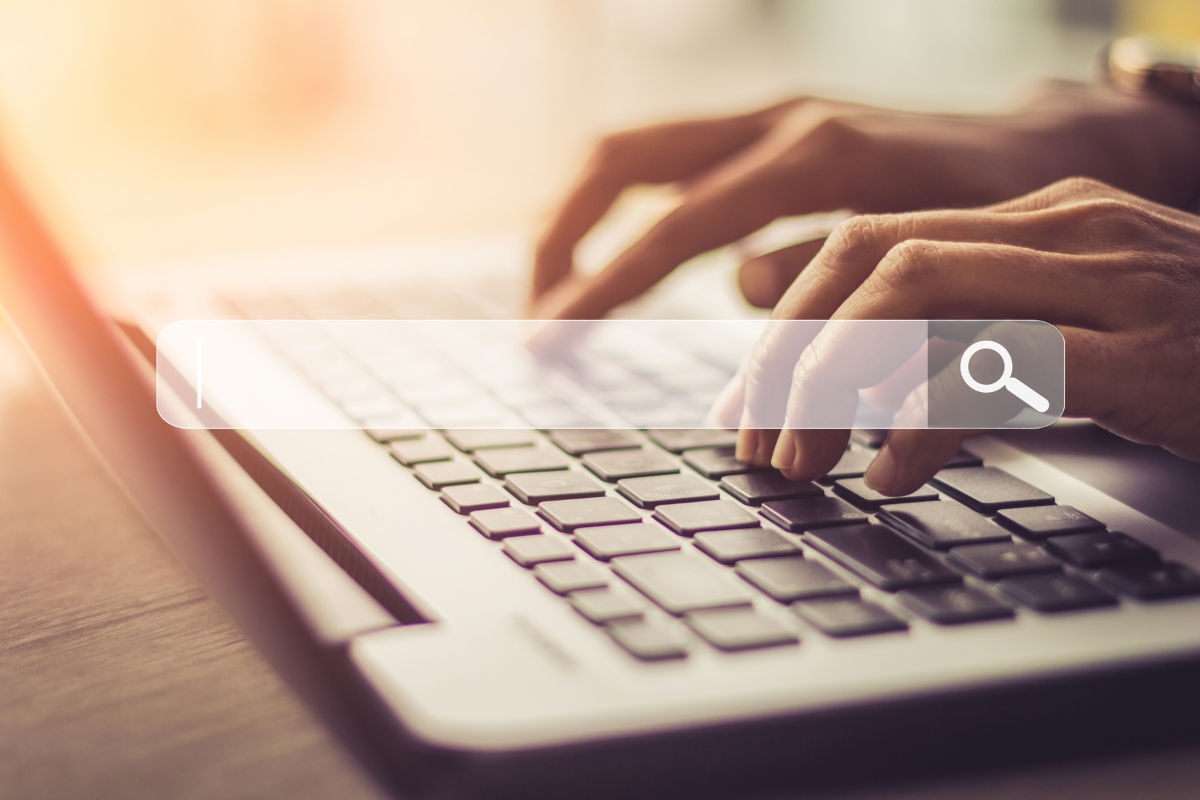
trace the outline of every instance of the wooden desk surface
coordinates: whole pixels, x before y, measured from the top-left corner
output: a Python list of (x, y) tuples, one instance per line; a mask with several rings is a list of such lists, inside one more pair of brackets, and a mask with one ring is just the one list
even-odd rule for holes
[[(0, 337), (0, 798), (215, 798), (278, 797), (355, 799), (380, 797), (147, 527), (71, 426), (40, 377), (6, 334)], [(1053, 798), (1196, 798), (1200, 784), (1200, 746), (1086, 763), (1075, 763), (837, 795), (846, 800)]]

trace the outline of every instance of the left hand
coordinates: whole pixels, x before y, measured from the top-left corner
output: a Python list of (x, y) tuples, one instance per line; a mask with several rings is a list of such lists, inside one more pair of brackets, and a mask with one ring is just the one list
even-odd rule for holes
[[(774, 319), (1041, 319), (1058, 326), (1066, 341), (1066, 416), (1089, 417), (1105, 428), (1134, 441), (1159, 445), (1186, 458), (1200, 461), (1200, 217), (1142, 199), (1089, 179), (1067, 179), (1015, 200), (978, 210), (862, 216), (844, 222), (788, 290), (773, 312)], [(893, 430), (865, 475), (868, 486), (895, 497), (918, 489), (956, 452), (967, 432), (950, 430)], [(743, 429), (739, 434), (737, 458), (777, 466), (792, 480), (811, 480), (824, 474), (838, 461), (848, 441), (849, 431), (811, 430), (774, 431)]]

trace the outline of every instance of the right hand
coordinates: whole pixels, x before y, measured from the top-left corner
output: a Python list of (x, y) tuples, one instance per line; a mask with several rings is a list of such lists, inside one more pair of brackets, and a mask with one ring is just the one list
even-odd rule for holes
[[(1056, 85), (1013, 113), (999, 116), (949, 116), (899, 112), (809, 98), (795, 99), (739, 116), (664, 124), (611, 135), (601, 140), (537, 245), (529, 316), (546, 319), (597, 318), (647, 290), (682, 262), (698, 254), (737, 241), (779, 217), (845, 209), (865, 214), (986, 205), (1015, 197), (1068, 176), (1088, 176), (1165, 205), (1181, 206), (1195, 196), (1193, 176), (1200, 173), (1200, 149), (1195, 145), (1197, 110), (1167, 100), (1118, 93), (1104, 88)], [(601, 219), (624, 189), (637, 184), (680, 184), (684, 202), (597, 275), (585, 278), (574, 271), (573, 254), (577, 242)], [(743, 293), (756, 305), (772, 307), (821, 246), (819, 241), (789, 247), (745, 263), (740, 274)]]

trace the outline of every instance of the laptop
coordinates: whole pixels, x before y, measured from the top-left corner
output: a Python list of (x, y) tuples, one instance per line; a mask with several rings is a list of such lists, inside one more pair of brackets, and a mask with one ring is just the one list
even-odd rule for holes
[[(377, 781), (395, 793), (418, 797), (753, 796), (1194, 739), (1200, 714), (1200, 467), (1078, 423), (974, 437), (928, 488), (895, 504), (860, 483), (879, 433), (860, 429), (837, 468), (815, 484), (789, 484), (731, 458), (732, 433), (713, 427), (453, 427), (431, 424), (403, 364), (337, 339), (296, 348), (287, 338), (247, 343), (248, 356), (344, 423), (313, 430), (225, 427), (202, 401), (193, 430), (166, 424), (154, 394), (165, 378), (183, 402), (200, 389), (153, 345), (160, 331), (180, 319), (305, 320), (511, 317), (519, 306), (522, 248), (499, 242), (272, 255), (207, 263), (124, 287), (119, 315), (87, 287), (8, 169), (0, 169), (0, 302), (76, 420), (168, 545)], [(629, 314), (726, 318), (735, 306), (715, 264), (689, 271)]]

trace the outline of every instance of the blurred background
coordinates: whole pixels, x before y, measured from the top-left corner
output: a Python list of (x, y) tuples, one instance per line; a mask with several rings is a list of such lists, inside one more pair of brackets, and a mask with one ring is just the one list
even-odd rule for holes
[(960, 111), (1003, 110), (1040, 78), (1087, 79), (1094, 50), (1114, 35), (1140, 32), (1200, 39), (1200, 0), (327, 0), (0, 0), (0, 120), (39, 180), (47, 185), (94, 261), (143, 261), (245, 250), (535, 230), (598, 133), (669, 117), (743, 110), (794, 92), (818, 93), (898, 107)]

